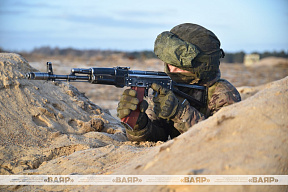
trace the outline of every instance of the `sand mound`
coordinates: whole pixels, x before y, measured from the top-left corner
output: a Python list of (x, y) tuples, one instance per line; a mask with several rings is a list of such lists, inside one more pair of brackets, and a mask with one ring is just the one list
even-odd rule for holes
[(241, 96), (242, 101), (254, 95), (260, 91), (261, 90), (266, 89), (264, 88), (268, 85), (261, 85), (259, 86), (254, 86), (256, 87), (251, 86), (247, 86), (237, 87), (237, 89)]
[[(288, 144), (288, 120), (287, 116), (288, 108), (288, 76), (285, 79), (268, 84), (260, 91), (253, 96), (240, 103), (221, 109), (218, 113), (206, 120), (196, 125), (190, 130), (177, 138), (158, 147), (158, 153), (152, 155), (148, 162), (138, 165), (136, 169), (132, 168), (130, 173), (135, 174), (180, 174), (213, 174), (226, 175), (233, 174), (237, 175), (244, 174), (274, 175), (288, 174), (288, 156), (287, 152)], [(177, 191), (190, 191), (195, 188), (196, 192), (202, 189), (209, 191), (215, 190), (215, 186), (199, 187), (199, 186), (194, 187), (181, 186), (173, 188)], [(236, 190), (243, 191), (249, 188), (249, 191), (258, 191), (260, 187), (252, 187), (239, 186)], [(284, 187), (261, 187), (261, 191), (279, 191)], [(230, 187), (217, 187), (218, 191), (226, 191)]]
[[(17, 174), (24, 170), (37, 168), (44, 162), (64, 155), (68, 155), (76, 151), (91, 148), (109, 145), (113, 141), (117, 142), (126, 140), (122, 127), (117, 120), (104, 112), (96, 105), (90, 101), (74, 87), (64, 82), (57, 83), (42, 81), (29, 81), (24, 78), (25, 73), (36, 70), (29, 66), (27, 61), (19, 55), (15, 54), (0, 53), (0, 96), (1, 100), (0, 117), (0, 142), (1, 146), (0, 155), (0, 174)], [(102, 131), (101, 133), (96, 131)]]
[[(288, 174), (288, 156), (287, 152), (288, 144), (288, 121), (287, 117), (288, 95), (288, 77), (266, 85), (254, 92), (252, 96), (239, 103), (223, 108), (212, 117), (196, 125), (187, 132), (174, 139), (162, 144), (121, 142), (126, 140), (118, 121), (102, 111), (74, 88), (65, 83), (57, 84), (22, 79), (24, 73), (31, 70), (26, 61), (18, 55), (1, 54), (1, 70), (2, 85), (0, 94), (1, 98), (1, 145), (1, 174), (120, 174), (159, 175), (163, 174), (192, 175), (205, 174), (219, 175), (229, 174), (238, 175), (242, 174), (249, 175), (274, 175)], [(27, 191), (123, 191), (252, 191), (288, 191), (287, 186), (27, 186), (15, 187), (5, 188), (10, 190)], [(91, 131), (86, 134), (82, 127), (86, 123), (91, 124), (92, 119), (101, 119), (104, 123), (104, 132)], [(114, 130), (115, 134), (108, 134), (108, 127)]]
[(273, 57), (266, 57), (268, 58), (264, 58), (252, 65), (252, 67), (276, 67), (274, 66), (281, 67), (287, 67), (288, 65), (288, 60), (287, 58)]

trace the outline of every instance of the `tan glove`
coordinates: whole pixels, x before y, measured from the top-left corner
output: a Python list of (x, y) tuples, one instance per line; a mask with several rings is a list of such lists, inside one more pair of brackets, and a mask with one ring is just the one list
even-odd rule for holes
[(131, 111), (136, 110), (137, 108), (138, 103), (139, 105), (139, 100), (137, 98), (137, 92), (135, 90), (131, 89), (125, 89), (123, 93), (118, 104), (117, 111), (117, 117), (119, 117), (121, 119), (125, 117), (131, 113)]
[[(139, 100), (137, 98), (137, 93), (135, 90), (131, 89), (126, 89), (123, 93), (118, 104), (117, 111), (117, 117), (119, 117), (121, 119), (127, 116), (133, 111), (137, 109), (137, 105), (139, 104)], [(135, 126), (133, 129), (135, 130), (139, 130), (143, 128), (147, 125), (148, 119), (148, 117), (145, 112), (148, 107), (148, 105), (147, 101), (143, 100), (140, 104), (139, 109), (140, 109), (140, 113)]]
[(179, 101), (175, 95), (171, 90), (164, 88), (160, 85), (153, 83), (151, 87), (154, 91), (154, 99), (153, 97), (154, 105), (154, 111), (158, 117), (169, 120), (173, 118), (176, 114), (178, 110), (179, 105), (180, 107)]

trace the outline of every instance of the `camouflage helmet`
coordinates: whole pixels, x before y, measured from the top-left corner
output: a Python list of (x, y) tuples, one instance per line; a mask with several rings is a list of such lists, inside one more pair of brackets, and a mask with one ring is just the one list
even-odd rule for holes
[[(155, 54), (163, 61), (166, 63), (166, 67), (165, 72), (174, 80), (180, 82), (194, 84), (194, 83), (203, 84), (209, 84), (216, 81), (220, 78), (220, 72), (219, 67), (220, 63), (219, 58), (224, 57), (224, 53), (222, 49), (220, 49), (220, 41), (214, 33), (207, 29), (199, 25), (190, 23), (185, 23), (176, 26), (172, 28), (170, 32), (166, 31), (158, 35), (155, 41), (154, 50)], [(167, 63), (171, 65), (190, 72), (189, 74), (185, 73), (170, 73), (167, 67)]]

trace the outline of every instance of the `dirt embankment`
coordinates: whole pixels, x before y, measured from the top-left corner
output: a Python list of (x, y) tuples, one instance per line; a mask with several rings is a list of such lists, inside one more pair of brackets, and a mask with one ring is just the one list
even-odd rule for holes
[(76, 151), (91, 148), (100, 147), (126, 140), (124, 130), (119, 121), (112, 117), (92, 102), (82, 94), (74, 87), (66, 83), (57, 83), (42, 81), (30, 81), (24, 78), (25, 73), (36, 70), (29, 66), (27, 61), (19, 55), (0, 53), (0, 70), (1, 74), (0, 85), (0, 107), (0, 141), (1, 145), (0, 156), (0, 174), (17, 174), (23, 171), (37, 168), (45, 162), (64, 155), (69, 155)]

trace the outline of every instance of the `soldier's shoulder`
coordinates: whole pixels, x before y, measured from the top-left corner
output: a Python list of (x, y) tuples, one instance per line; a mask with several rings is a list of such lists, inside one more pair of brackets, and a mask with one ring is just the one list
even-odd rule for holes
[(220, 98), (221, 97), (227, 97), (231, 98), (231, 97), (235, 98), (234, 100), (240, 101), (241, 99), (241, 97), (239, 93), (235, 87), (228, 81), (224, 79), (219, 79), (215, 84), (208, 88), (208, 97), (209, 101), (212, 97)]
[(228, 80), (224, 79), (220, 79), (212, 86), (215, 86), (215, 91), (220, 92), (226, 92), (237, 91), (237, 90)]

